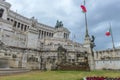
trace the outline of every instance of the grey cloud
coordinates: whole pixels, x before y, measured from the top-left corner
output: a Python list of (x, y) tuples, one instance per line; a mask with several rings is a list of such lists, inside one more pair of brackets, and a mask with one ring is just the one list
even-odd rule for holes
[[(72, 39), (72, 35), (75, 34), (77, 35), (76, 41), (83, 43), (84, 39), (85, 29), (84, 15), (81, 11), (80, 6), (83, 2), (82, 0), (6, 0), (9, 1), (12, 5), (13, 7), (11, 8), (15, 11), (17, 9), (19, 13), (27, 17), (30, 17), (35, 16), (38, 20), (40, 22), (54, 27), (55, 24), (57, 19), (62, 20), (65, 26), (66, 27), (70, 30), (72, 34), (71, 33), (71, 37)], [(88, 25), (90, 35), (95, 35), (96, 37), (95, 44), (96, 42), (96, 50), (103, 49), (112, 48), (112, 46), (108, 44), (111, 44), (111, 38), (105, 36), (105, 32), (109, 27), (108, 23), (111, 22), (112, 24), (112, 28), (114, 36), (115, 42), (119, 43), (120, 41), (119, 33), (120, 27), (119, 28), (120, 24), (119, 22), (120, 20), (120, 4), (119, 6), (120, 0), (86, 0), (86, 5), (88, 12), (87, 11)], [(116, 45), (119, 46), (119, 44)], [(95, 30), (96, 28), (96, 32)], [(107, 28), (104, 28), (105, 27)]]

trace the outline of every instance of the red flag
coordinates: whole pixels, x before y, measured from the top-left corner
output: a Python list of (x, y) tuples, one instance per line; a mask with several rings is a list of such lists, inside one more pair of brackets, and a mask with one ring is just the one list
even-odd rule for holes
[(79, 6), (81, 7), (83, 12), (87, 12), (86, 7), (83, 5)]
[(106, 34), (106, 36), (110, 36), (110, 32), (107, 31)]
[(106, 36), (110, 36), (111, 34), (111, 30), (109, 29), (105, 34)]

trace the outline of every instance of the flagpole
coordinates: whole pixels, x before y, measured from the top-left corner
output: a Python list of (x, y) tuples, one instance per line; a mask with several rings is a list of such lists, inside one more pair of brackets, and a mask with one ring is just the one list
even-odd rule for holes
[[(86, 35), (84, 36), (89, 37), (88, 30), (87, 20), (87, 16), (85, 11), (85, 21), (86, 31)], [(85, 0), (84, 1), (84, 7), (86, 3)]]
[(115, 46), (113, 36), (112, 30), (111, 27), (111, 23), (110, 25), (110, 30), (112, 41), (113, 48), (115, 51)]

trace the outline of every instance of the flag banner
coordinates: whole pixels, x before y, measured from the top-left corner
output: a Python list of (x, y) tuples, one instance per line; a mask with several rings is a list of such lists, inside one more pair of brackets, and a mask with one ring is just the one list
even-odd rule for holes
[(115, 48), (113, 36), (111, 27), (111, 23), (110, 26), (109, 30), (104, 34), (107, 36), (111, 36), (113, 47), (114, 51), (115, 49)]
[(79, 6), (83, 9), (82, 10), (84, 13), (87, 12), (86, 7), (83, 5)]
[(110, 36), (111, 34), (111, 28), (109, 28), (109, 29), (105, 34), (106, 36)]

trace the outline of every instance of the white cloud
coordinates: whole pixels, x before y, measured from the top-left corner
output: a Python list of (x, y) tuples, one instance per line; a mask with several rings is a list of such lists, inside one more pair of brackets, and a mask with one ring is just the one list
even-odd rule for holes
[[(12, 4), (12, 8), (15, 12), (16, 8), (18, 12), (19, 13), (28, 17), (34, 16), (41, 20), (42, 22), (41, 18), (42, 19), (44, 18), (43, 22), (46, 18), (50, 19), (48, 18), (53, 19), (51, 18), (56, 19), (55, 22), (58, 19), (63, 21), (67, 24), (66, 22), (70, 22), (69, 23), (67, 26), (70, 24), (70, 25), (74, 25), (75, 22), (78, 21), (78, 16), (80, 15), (79, 12), (80, 14), (79, 10), (80, 12), (79, 8), (76, 7), (73, 0), (38, 0), (40, 1), (36, 0), (19, 0), (21, 1), (17, 0), (19, 1), (14, 0), (10, 0), (8, 1)], [(50, 24), (49, 22), (48, 24)]]
[(120, 42), (116, 42), (115, 45), (116, 47), (120, 47)]

